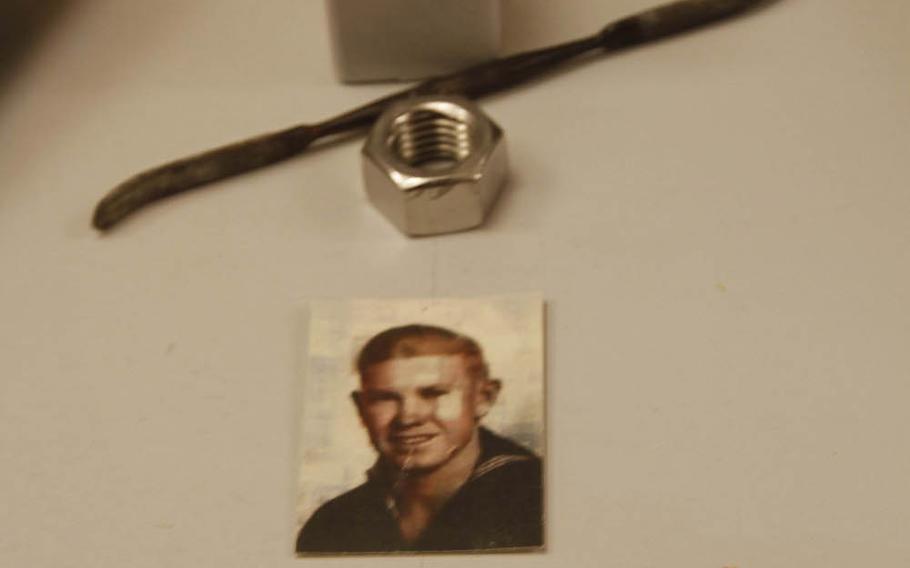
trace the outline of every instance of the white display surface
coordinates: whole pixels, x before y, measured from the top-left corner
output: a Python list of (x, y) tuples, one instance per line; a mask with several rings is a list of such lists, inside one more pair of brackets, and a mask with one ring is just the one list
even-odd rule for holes
[[(247, 136), (332, 115), (398, 88), (394, 85), (344, 86), (332, 70), (323, 1), (47, 1), (60, 8), (0, 72), (0, 565), (13, 567), (307, 566), (544, 566), (841, 567), (910, 565), (910, 462), (907, 403), (910, 398), (910, 3), (902, 1), (786, 0), (728, 25), (585, 64), (481, 104), (506, 131), (514, 175), (487, 226), (461, 234), (408, 241), (369, 206), (359, 182), (359, 142), (349, 142), (150, 207), (103, 237), (89, 227), (93, 204), (114, 184), (144, 168)], [(548, 302), (548, 553), (528, 555), (298, 560), (293, 556), (299, 351), (308, 299), (495, 295), (539, 290)], [(503, 10), (505, 46), (512, 52), (594, 32), (607, 21), (651, 5), (650, 0), (506, 0)]]

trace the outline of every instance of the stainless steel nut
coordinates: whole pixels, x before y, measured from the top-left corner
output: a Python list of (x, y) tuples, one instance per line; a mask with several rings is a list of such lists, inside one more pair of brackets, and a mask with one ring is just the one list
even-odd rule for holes
[(482, 224), (493, 205), (507, 177), (507, 158), (503, 131), (472, 102), (460, 97), (434, 96), (411, 99), (394, 104), (382, 114), (373, 127), (363, 148), (363, 175), (367, 194), (372, 203), (400, 230), (410, 236), (431, 235), (466, 230)]

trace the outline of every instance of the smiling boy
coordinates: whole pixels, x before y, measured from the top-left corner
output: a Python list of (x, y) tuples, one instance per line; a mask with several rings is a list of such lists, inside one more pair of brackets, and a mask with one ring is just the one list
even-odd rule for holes
[(297, 552), (362, 552), (501, 549), (541, 547), (542, 543), (542, 502), (541, 461), (531, 451), (480, 426), (480, 422), (496, 401), (502, 383), (491, 378), (480, 346), (472, 339), (441, 327), (414, 324), (385, 330), (368, 341), (356, 359), (361, 388), (352, 394), (353, 403), (379, 457), (364, 484), (322, 505), (301, 529), (297, 542)]

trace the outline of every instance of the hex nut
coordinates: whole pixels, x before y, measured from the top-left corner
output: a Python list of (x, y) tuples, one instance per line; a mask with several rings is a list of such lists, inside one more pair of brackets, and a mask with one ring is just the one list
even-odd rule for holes
[(410, 236), (424, 236), (467, 230), (482, 224), (493, 205), (507, 177), (508, 165), (503, 131), (472, 102), (461, 97), (449, 96), (434, 96), (409, 99), (390, 106), (375, 123), (362, 150), (363, 178), (369, 199), (399, 230)]

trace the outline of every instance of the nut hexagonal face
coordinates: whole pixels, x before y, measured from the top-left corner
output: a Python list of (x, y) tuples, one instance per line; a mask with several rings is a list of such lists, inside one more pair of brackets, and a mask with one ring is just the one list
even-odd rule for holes
[(363, 172), (366, 191), (371, 202), (401, 231), (410, 236), (431, 235), (466, 230), (480, 225), (488, 214), (505, 181), (508, 168), (503, 131), (473, 103), (464, 98), (435, 96), (411, 99), (394, 104), (377, 120), (363, 148)]

